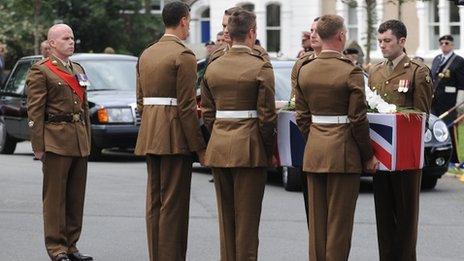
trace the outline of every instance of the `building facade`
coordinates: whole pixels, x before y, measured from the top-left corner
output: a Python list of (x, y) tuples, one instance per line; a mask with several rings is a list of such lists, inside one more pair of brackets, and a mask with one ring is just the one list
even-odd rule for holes
[[(191, 35), (188, 41), (191, 44), (199, 44), (216, 39), (216, 32), (222, 31), (222, 17), (225, 10), (233, 6), (241, 6), (256, 13), (257, 19), (257, 37), (260, 41), (262, 46), (267, 49), (271, 56), (281, 56), (294, 58), (301, 48), (301, 38), (303, 31), (308, 31), (313, 19), (324, 14), (338, 14), (345, 18), (348, 31), (348, 43), (355, 41), (365, 50), (367, 25), (367, 12), (365, 6), (365, 0), (190, 0), (192, 21), (191, 26)], [(431, 0), (419, 1), (409, 1), (401, 5), (401, 19), (408, 28), (408, 39), (406, 47), (409, 55), (417, 55), (429, 60), (439, 53), (438, 44), (438, 39), (441, 35), (450, 34), (454, 36), (457, 53), (464, 54), (464, 46), (460, 47), (464, 41), (464, 6), (456, 6), (453, 2), (446, 0)], [(397, 1), (383, 0), (377, 0), (375, 9), (376, 25), (389, 19), (398, 19), (399, 14)], [(374, 60), (383, 58), (377, 47), (377, 43), (374, 40), (371, 44), (371, 56)], [(164, 0), (157, 0), (161, 7)]]

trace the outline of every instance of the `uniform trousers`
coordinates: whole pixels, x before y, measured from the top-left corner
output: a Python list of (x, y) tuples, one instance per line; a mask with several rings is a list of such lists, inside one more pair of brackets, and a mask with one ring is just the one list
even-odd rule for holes
[(383, 172), (379, 172), (375, 174), (373, 179), (376, 216), (380, 261), (412, 261), (416, 260), (416, 248), (419, 207), (419, 195), (420, 193), (422, 170), (413, 170), (411, 171)]
[(360, 174), (334, 173), (307, 173), (309, 212), (309, 255), (311, 261), (343, 261), (348, 260), (351, 245), (351, 241), (356, 203), (359, 192), (360, 180)]
[(190, 193), (192, 169), (192, 157), (188, 155), (146, 155), (148, 173), (146, 207), (146, 216), (147, 232), (149, 255), (151, 261), (180, 261), (186, 259)]
[(267, 178), (267, 168), (212, 168), (214, 179), (219, 216), (220, 246), (220, 261), (248, 261), (257, 260), (259, 240), (258, 237), (263, 195)]
[(43, 164), (43, 212), (44, 224), (45, 244), (48, 254), (52, 258), (61, 253), (73, 253), (78, 251), (76, 244), (81, 234), (87, 172), (87, 157), (76, 157), (64, 156), (46, 151)]

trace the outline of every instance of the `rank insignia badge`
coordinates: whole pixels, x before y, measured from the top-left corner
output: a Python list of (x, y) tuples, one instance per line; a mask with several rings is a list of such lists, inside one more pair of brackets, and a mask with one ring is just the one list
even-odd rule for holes
[(90, 86), (90, 83), (86, 74), (77, 73), (76, 76), (77, 81), (78, 79), (79, 85), (81, 85), (82, 87), (86, 87)]
[(410, 82), (411, 84), (410, 80), (401, 80), (399, 81), (398, 92), (402, 93), (401, 92), (405, 93), (408, 92), (408, 91), (410, 87)]

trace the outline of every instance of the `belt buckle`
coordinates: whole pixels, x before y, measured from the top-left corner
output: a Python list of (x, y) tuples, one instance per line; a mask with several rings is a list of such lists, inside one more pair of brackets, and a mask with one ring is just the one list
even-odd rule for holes
[(172, 106), (173, 104), (173, 99), (169, 99), (169, 105)]
[(252, 112), (250, 111), (246, 112), (248, 113), (248, 118), (252, 118)]
[(80, 114), (76, 113), (74, 113), (73, 112), (72, 117), (73, 122), (77, 122), (80, 121)]

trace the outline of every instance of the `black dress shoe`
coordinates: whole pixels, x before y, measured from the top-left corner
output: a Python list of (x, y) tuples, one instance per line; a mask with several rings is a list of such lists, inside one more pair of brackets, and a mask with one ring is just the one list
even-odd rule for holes
[(68, 254), (69, 259), (72, 261), (93, 261), (94, 259), (90, 256), (79, 253), (81, 252), (76, 252), (74, 253)]
[(60, 254), (59, 254), (56, 256), (55, 256), (53, 260), (56, 261), (71, 261), (66, 254), (62, 253)]

